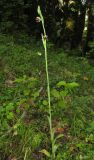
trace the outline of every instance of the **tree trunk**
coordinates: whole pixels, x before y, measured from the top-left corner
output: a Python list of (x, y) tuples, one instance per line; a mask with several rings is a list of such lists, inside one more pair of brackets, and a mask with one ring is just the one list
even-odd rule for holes
[(76, 48), (78, 48), (81, 44), (83, 33), (84, 28), (85, 24), (85, 18), (86, 10), (86, 6), (81, 6), (79, 11), (77, 12), (76, 13), (75, 18), (75, 22), (74, 33), (71, 45), (71, 49)]
[(87, 51), (88, 53), (89, 51), (89, 42), (94, 40), (94, 2), (92, 2), (88, 4), (88, 23), (86, 37), (85, 43), (83, 47), (83, 52), (85, 56)]

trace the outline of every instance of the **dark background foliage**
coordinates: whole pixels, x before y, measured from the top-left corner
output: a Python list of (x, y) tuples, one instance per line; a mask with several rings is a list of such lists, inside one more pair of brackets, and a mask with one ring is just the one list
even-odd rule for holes
[(83, 51), (84, 55), (85, 55), (88, 50), (90, 50), (89, 44), (87, 43), (93, 41), (94, 37), (94, 32), (93, 34), (94, 28), (94, 1), (92, 0), (82, 0), (84, 1), (78, 0), (28, 0), (1, 0), (0, 3), (0, 31), (3, 32), (10, 32), (15, 33), (20, 31), (24, 31), (31, 35), (38, 37), (36, 38), (40, 37), (42, 30), (41, 24), (36, 23), (36, 20), (35, 20), (38, 15), (37, 12), (37, 8), (39, 4), (40, 6), (44, 16), (46, 29), (47, 31), (48, 38), (53, 41), (56, 45), (60, 47), (64, 47), (69, 49), (73, 49), (78, 48)]

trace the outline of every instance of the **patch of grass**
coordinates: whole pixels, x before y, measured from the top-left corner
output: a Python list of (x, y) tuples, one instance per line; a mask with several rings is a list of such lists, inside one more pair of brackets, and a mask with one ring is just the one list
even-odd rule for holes
[[(32, 159), (41, 159), (42, 160), (46, 158), (39, 152), (42, 148), (49, 148), (50, 145), (48, 137), (49, 137), (48, 125), (46, 121), (47, 112), (46, 107), (46, 100), (47, 96), (45, 91), (46, 89), (46, 79), (44, 57), (43, 50), (41, 42), (37, 42), (33, 39), (25, 35), (24, 34), (24, 38), (20, 36), (0, 35), (0, 91), (1, 89), (0, 98), (0, 138), (0, 154), (1, 160), (9, 158), (11, 159), (15, 158), (28, 160)], [(57, 156), (57, 160), (78, 160), (82, 158), (88, 160), (94, 159), (93, 145), (94, 147), (94, 111), (93, 107), (94, 99), (94, 67), (90, 65), (86, 58), (77, 57), (67, 55), (64, 51), (60, 49), (56, 50), (54, 47), (50, 47), (50, 44), (48, 44), (48, 55), (49, 69), (51, 88), (57, 89), (56, 85), (59, 81), (74, 82), (74, 81), (79, 83), (79, 87), (74, 90), (69, 92), (68, 96), (65, 97), (66, 107), (61, 104), (61, 108), (56, 105), (51, 105), (54, 107), (53, 118), (53, 122), (54, 126), (57, 126), (55, 135), (63, 132), (64, 136), (60, 142), (61, 146), (58, 152)], [(29, 78), (37, 79), (37, 83), (32, 85), (29, 80)], [(56, 99), (52, 100), (53, 104), (57, 103)], [(16, 109), (20, 105), (20, 112)], [(23, 83), (25, 76), (26, 78), (26, 83)], [(13, 119), (12, 119), (12, 113), (15, 115)], [(19, 82), (14, 82), (18, 79)], [(12, 106), (9, 109), (9, 104)], [(12, 112), (8, 112), (12, 109)], [(22, 118), (23, 114), (26, 114)], [(7, 116), (7, 122), (5, 121)], [(1, 124), (3, 119), (3, 125)]]

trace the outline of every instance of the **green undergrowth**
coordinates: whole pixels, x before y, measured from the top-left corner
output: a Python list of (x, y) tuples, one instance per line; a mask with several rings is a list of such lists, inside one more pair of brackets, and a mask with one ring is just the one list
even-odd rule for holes
[[(48, 122), (47, 121), (47, 105), (48, 107), (46, 88), (46, 77), (45, 70), (44, 53), (41, 41), (36, 41), (33, 37), (29, 37), (25, 34), (21, 35), (15, 35), (13, 36), (0, 34), (0, 39), (0, 104), (0, 160), (8, 159), (13, 160), (40, 160), (49, 159), (44, 156), (40, 151), (45, 148), (47, 150), (50, 146)], [(53, 45), (48, 42), (48, 59), (50, 80), (51, 90), (51, 101), (53, 122), (53, 126), (55, 129), (55, 135), (63, 134), (62, 138), (58, 139), (60, 146), (57, 152), (56, 160), (79, 160), (83, 159), (88, 160), (94, 160), (94, 105), (94, 67), (89, 64), (88, 59), (74, 56), (64, 53), (63, 49), (56, 49)], [(63, 100), (61, 99), (63, 94)], [(75, 85), (79, 84), (79, 86)]]

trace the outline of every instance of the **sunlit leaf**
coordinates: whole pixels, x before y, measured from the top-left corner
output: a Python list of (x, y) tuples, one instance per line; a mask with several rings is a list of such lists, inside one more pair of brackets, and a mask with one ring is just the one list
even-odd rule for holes
[(79, 86), (79, 84), (75, 82), (70, 82), (72, 83), (67, 83), (66, 87), (70, 89), (74, 88)]
[(48, 101), (44, 100), (43, 101), (43, 105), (47, 106), (48, 105)]
[(40, 150), (42, 151), (38, 151), (40, 152), (47, 156), (47, 157), (51, 157), (50, 153), (45, 149)]
[(58, 87), (65, 86), (66, 86), (66, 82), (65, 81), (61, 81), (58, 83), (57, 84)]

